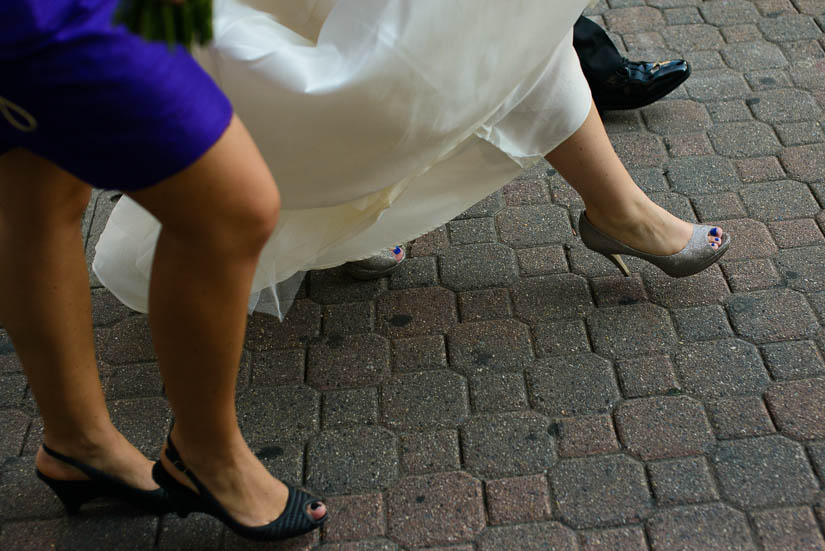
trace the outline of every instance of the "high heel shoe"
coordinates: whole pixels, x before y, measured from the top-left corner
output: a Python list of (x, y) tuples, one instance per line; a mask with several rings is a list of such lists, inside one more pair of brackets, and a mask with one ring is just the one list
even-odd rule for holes
[(178, 470), (185, 474), (199, 491), (195, 492), (171, 476), (160, 461), (155, 462), (152, 473), (156, 482), (168, 492), (179, 516), (185, 517), (191, 512), (203, 512), (217, 518), (238, 535), (249, 539), (261, 541), (273, 541), (299, 536), (320, 527), (328, 518), (328, 513), (318, 520), (312, 519), (306, 509), (309, 505), (314, 511), (320, 502), (315, 498), (304, 492), (287, 485), (289, 492), (287, 504), (282, 514), (276, 519), (267, 525), (252, 527), (241, 524), (231, 517), (226, 510), (188, 467), (183, 462), (169, 435), (167, 439), (166, 456)]
[(122, 499), (140, 508), (153, 513), (161, 514), (171, 511), (171, 505), (168, 499), (166, 491), (161, 488), (153, 490), (143, 490), (130, 486), (110, 475), (53, 450), (43, 444), (42, 448), (46, 454), (76, 468), (88, 476), (90, 480), (60, 480), (47, 476), (37, 469), (35, 474), (53, 490), (62, 503), (68, 515), (76, 514), (81, 506), (85, 503), (99, 497), (113, 497)]
[(619, 268), (625, 276), (630, 277), (630, 271), (621, 258), (622, 254), (640, 258), (656, 266), (668, 275), (675, 278), (688, 276), (698, 273), (717, 261), (724, 255), (730, 244), (730, 237), (726, 232), (723, 236), (720, 245), (715, 249), (708, 243), (707, 236), (714, 226), (694, 224), (691, 238), (682, 250), (670, 255), (654, 255), (634, 249), (607, 235), (593, 226), (586, 217), (586, 213), (582, 212), (579, 218), (579, 231), (582, 241), (586, 247), (605, 256)]

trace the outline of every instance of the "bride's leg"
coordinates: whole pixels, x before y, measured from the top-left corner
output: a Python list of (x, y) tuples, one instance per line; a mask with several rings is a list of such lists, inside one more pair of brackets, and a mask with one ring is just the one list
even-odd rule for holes
[[(157, 487), (151, 477), (151, 462), (141, 455), (111, 424), (100, 383), (94, 353), (89, 286), (80, 228), (81, 220), (91, 189), (53, 164), (22, 149), (16, 149), (0, 156), (0, 314), (0, 321), (9, 334), (24, 368), (44, 422), (44, 441), (50, 448), (116, 476), (131, 486), (149, 490)], [(46, 454), (40, 449), (36, 459), (37, 468), (48, 476), (62, 480), (88, 478), (77, 470)]]
[[(286, 504), (287, 491), (284, 485), (272, 477), (248, 448), (237, 426), (235, 403), (235, 385), (245, 330), (248, 298), (258, 256), (275, 225), (280, 205), (277, 187), (246, 130), (236, 117), (224, 134), (201, 159), (177, 175), (151, 187), (129, 194), (158, 218), (163, 226), (154, 257), (149, 302), (152, 334), (168, 396), (177, 420), (171, 436), (185, 463), (237, 521), (249, 526), (263, 525), (278, 517)], [(190, 482), (161, 454), (166, 470), (182, 483)], [(311, 513), (318, 519), (326, 513), (323, 506)]]
[[(546, 158), (581, 196), (585, 204), (588, 220), (605, 233), (632, 247), (645, 252), (660, 255), (668, 255), (678, 252), (686, 245), (692, 234), (692, 225), (677, 218), (651, 201), (630, 177), (614, 150), (594, 105), (591, 109), (583, 125), (568, 139), (548, 154)], [(722, 232), (717, 228), (716, 235), (709, 235), (708, 240), (714, 248), (721, 242)]]

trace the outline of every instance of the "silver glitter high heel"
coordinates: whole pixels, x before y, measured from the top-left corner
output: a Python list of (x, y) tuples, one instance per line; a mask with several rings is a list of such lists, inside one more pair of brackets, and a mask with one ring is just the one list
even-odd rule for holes
[(586, 213), (582, 212), (579, 218), (579, 231), (582, 241), (586, 247), (605, 256), (619, 268), (625, 276), (630, 277), (630, 271), (621, 258), (622, 254), (640, 258), (656, 266), (668, 275), (675, 278), (688, 276), (698, 273), (717, 261), (724, 255), (730, 244), (730, 235), (724, 232), (720, 245), (715, 249), (711, 247), (707, 240), (707, 236), (715, 226), (693, 224), (693, 235), (683, 249), (674, 254), (661, 256), (642, 252), (626, 245), (602, 232), (593, 226), (586, 217)]

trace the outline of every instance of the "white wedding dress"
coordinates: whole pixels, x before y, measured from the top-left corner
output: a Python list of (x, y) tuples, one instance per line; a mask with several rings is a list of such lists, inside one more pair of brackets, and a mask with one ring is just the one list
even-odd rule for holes
[[(572, 27), (589, 0), (215, 0), (215, 43), (195, 56), (225, 91), (259, 147), (279, 186), (282, 199), (281, 220), (261, 256), (249, 305), (281, 316), (300, 273), (367, 257), (391, 245), (416, 238), (446, 222), (513, 179), (576, 131), (587, 116), (592, 100), (572, 45)], [(97, 245), (93, 267), (101, 282), (129, 307), (146, 312), (151, 262), (160, 224), (146, 211), (125, 196), (116, 206)]]

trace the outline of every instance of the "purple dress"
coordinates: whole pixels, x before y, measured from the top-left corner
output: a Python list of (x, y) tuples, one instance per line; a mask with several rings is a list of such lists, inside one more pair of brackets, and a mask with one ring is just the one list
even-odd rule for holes
[(186, 168), (212, 146), (225, 130), (232, 116), (232, 106), (215, 84), (182, 47), (170, 52), (166, 44), (147, 42), (110, 23), (117, 0), (1, 0), (0, 5), (0, 155), (17, 146), (28, 149), (96, 187), (126, 190), (145, 188)]

